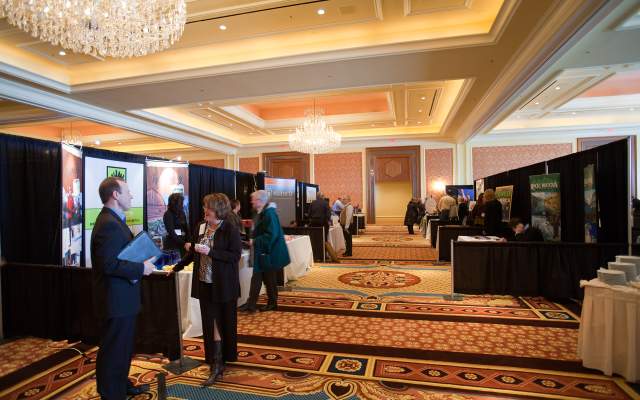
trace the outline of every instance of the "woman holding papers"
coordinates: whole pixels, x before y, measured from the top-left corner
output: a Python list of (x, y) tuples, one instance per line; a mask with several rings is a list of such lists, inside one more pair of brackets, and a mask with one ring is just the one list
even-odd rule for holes
[(240, 294), (238, 264), (241, 257), (241, 242), (239, 230), (232, 224), (225, 221), (231, 211), (229, 199), (225, 194), (215, 193), (203, 197), (204, 219), (193, 236), (196, 240), (185, 257), (174, 267), (173, 271), (179, 271), (193, 261), (192, 297), (199, 299), (202, 321), (205, 352), (205, 360), (211, 367), (210, 377), (202, 384), (208, 387), (224, 374), (225, 362), (237, 361), (237, 300)]

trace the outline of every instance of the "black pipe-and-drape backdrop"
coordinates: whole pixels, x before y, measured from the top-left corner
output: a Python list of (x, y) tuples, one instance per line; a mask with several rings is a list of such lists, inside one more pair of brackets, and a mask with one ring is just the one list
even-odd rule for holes
[(255, 175), (250, 173), (242, 172), (236, 172), (236, 199), (240, 200), (241, 206), (241, 215), (243, 219), (250, 219), (252, 216), (252, 208), (250, 199), (250, 195), (256, 190), (256, 184)]
[(16, 262), (44, 264), (59, 264), (61, 260), (61, 201), (62, 197), (61, 186), (61, 147), (58, 143), (0, 134), (0, 229), (2, 257), (9, 261)]
[(236, 171), (190, 164), (189, 167), (189, 194), (190, 200), (189, 213), (190, 227), (193, 229), (204, 217), (202, 206), (202, 200), (207, 194), (214, 193), (224, 193), (231, 199), (235, 198), (236, 194)]
[(545, 174), (545, 163), (549, 173), (560, 173), (561, 209), (561, 238), (563, 242), (584, 242), (584, 168), (591, 163), (595, 165), (596, 188), (599, 207), (600, 226), (598, 232), (598, 243), (628, 243), (628, 207), (629, 203), (628, 184), (629, 175), (628, 164), (628, 140), (624, 139), (588, 150), (572, 154), (544, 162), (504, 172), (484, 178), (485, 189), (508, 185), (514, 185), (512, 201), (511, 216), (531, 222), (531, 198), (529, 176)]

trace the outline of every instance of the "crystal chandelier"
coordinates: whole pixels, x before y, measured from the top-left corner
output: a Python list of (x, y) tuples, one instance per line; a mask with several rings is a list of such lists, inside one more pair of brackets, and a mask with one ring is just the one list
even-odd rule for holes
[(174, 44), (182, 35), (186, 19), (186, 9), (185, 0), (0, 0), (0, 18), (6, 16), (9, 23), (39, 39), (75, 52), (94, 56), (124, 58), (142, 56), (164, 50)]
[(296, 129), (295, 133), (289, 135), (288, 141), (290, 149), (303, 153), (314, 154), (326, 153), (336, 149), (341, 145), (341, 135), (335, 132), (331, 126), (327, 125), (322, 110), (315, 110), (315, 99), (313, 109), (305, 110), (305, 119), (302, 125)]

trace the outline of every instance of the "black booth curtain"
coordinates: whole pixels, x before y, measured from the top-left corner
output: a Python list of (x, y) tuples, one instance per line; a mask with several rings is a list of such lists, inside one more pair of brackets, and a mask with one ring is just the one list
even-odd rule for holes
[(255, 175), (250, 173), (242, 172), (236, 172), (236, 199), (240, 200), (241, 206), (241, 215), (243, 219), (250, 219), (252, 216), (252, 208), (250, 200), (250, 195), (256, 190), (256, 186)]
[(195, 227), (204, 217), (202, 209), (202, 200), (207, 194), (214, 193), (224, 193), (231, 199), (235, 198), (236, 194), (236, 175), (235, 171), (211, 167), (189, 164), (189, 194), (190, 200), (189, 211), (190, 227)]
[(47, 264), (60, 264), (61, 260), (61, 147), (58, 143), (0, 134), (0, 228), (2, 256), (9, 262), (17, 262)]
[(563, 242), (584, 242), (584, 168), (591, 163), (595, 165), (596, 186), (599, 208), (600, 225), (598, 235), (598, 243), (628, 243), (628, 204), (629, 200), (628, 187), (629, 174), (628, 165), (628, 141), (626, 139), (544, 162), (505, 172), (484, 178), (485, 189), (508, 185), (514, 185), (511, 216), (520, 218), (528, 222), (531, 222), (531, 206), (529, 176), (544, 174), (546, 165), (549, 173), (560, 173), (561, 209), (561, 237)]

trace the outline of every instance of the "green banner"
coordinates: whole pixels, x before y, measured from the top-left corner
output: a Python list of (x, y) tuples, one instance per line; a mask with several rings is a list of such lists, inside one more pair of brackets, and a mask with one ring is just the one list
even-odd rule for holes
[[(130, 208), (126, 213), (126, 221), (128, 226), (131, 227), (138, 225), (143, 225), (143, 207)], [(92, 208), (88, 209), (85, 209), (85, 230), (93, 230), (97, 218), (102, 209), (103, 208)]]
[(501, 203), (502, 207), (502, 221), (508, 221), (510, 220), (513, 189), (513, 185), (507, 186), (495, 187), (495, 195), (496, 199)]
[(545, 240), (557, 241), (561, 241), (561, 205), (560, 182), (560, 173), (530, 176), (531, 205), (532, 225), (540, 229)]

